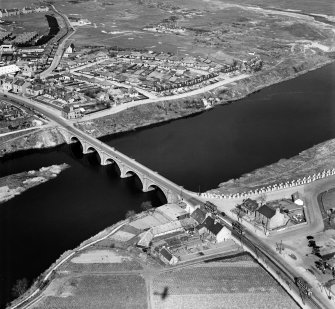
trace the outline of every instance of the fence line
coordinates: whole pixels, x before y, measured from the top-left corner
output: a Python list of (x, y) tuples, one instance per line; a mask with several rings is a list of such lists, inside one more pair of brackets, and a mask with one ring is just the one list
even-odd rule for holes
[(267, 193), (284, 189), (299, 186), (304, 184), (309, 183), (331, 176), (335, 175), (335, 168), (331, 169), (325, 170), (316, 174), (310, 175), (306, 177), (300, 178), (296, 180), (286, 181), (284, 184), (283, 182), (278, 184), (270, 185), (266, 187), (262, 187), (258, 189), (252, 190), (246, 192), (231, 194), (225, 194), (203, 193), (202, 192), (200, 196), (204, 198), (229, 199), (236, 198), (245, 198), (249, 197), (253, 195), (259, 195), (257, 194)]

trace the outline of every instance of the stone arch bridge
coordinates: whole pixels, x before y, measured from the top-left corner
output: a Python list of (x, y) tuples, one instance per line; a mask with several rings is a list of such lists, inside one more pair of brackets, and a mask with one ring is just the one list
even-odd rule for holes
[(68, 144), (75, 143), (81, 143), (83, 154), (86, 154), (96, 152), (99, 156), (101, 165), (116, 164), (120, 171), (120, 177), (124, 178), (133, 176), (137, 176), (140, 180), (142, 184), (142, 191), (147, 192), (158, 188), (163, 192), (169, 204), (170, 203), (176, 202), (181, 199), (187, 199), (195, 196), (196, 194), (187, 190), (148, 168), (138, 162), (97, 139), (73, 127), (66, 127), (68, 128), (58, 127), (65, 140)]

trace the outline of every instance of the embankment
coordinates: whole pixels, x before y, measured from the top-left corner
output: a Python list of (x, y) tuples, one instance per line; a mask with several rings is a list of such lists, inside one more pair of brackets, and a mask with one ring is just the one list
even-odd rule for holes
[(15, 134), (16, 133), (0, 138), (0, 157), (9, 154), (19, 151), (34, 149), (40, 149), (54, 147), (61, 144), (65, 142), (63, 136), (56, 127), (51, 127), (46, 129), (42, 129), (29, 133), (24, 132)]

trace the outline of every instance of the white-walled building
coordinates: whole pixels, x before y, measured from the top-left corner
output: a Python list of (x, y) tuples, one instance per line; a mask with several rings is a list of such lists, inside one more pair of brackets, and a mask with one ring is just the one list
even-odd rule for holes
[(13, 64), (9, 65), (3, 66), (0, 67), (0, 76), (3, 75), (12, 74), (20, 71), (20, 69), (17, 65)]
[(294, 192), (296, 193), (292, 194), (292, 201), (296, 204), (300, 206), (303, 206), (304, 204), (304, 203), (301, 196), (299, 192)]

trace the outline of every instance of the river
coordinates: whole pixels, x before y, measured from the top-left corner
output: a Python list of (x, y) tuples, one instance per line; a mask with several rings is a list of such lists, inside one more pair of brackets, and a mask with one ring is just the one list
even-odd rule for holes
[[(267, 88), (233, 104), (220, 106), (201, 114), (161, 125), (117, 136), (105, 137), (104, 141), (186, 188), (196, 191), (203, 191), (216, 187), (220, 182), (238, 177), (255, 169), (277, 161), (282, 158), (288, 158), (318, 143), (335, 137), (335, 63), (293, 79)], [(123, 218), (127, 210), (132, 209), (139, 211), (141, 202), (147, 200), (152, 200), (155, 206), (164, 203), (164, 198), (157, 192), (142, 193), (137, 178), (120, 179), (112, 166), (103, 167), (98, 165), (93, 155), (82, 156), (75, 146), (63, 145), (49, 150), (25, 152), (0, 160), (0, 177), (53, 164), (68, 163), (70, 168), (62, 172), (57, 178), (38, 186), (7, 202), (0, 205), (0, 278), (1, 306), (9, 299), (10, 288), (17, 279), (25, 277), (31, 280), (45, 270), (66, 250), (76, 247), (81, 242)]]

